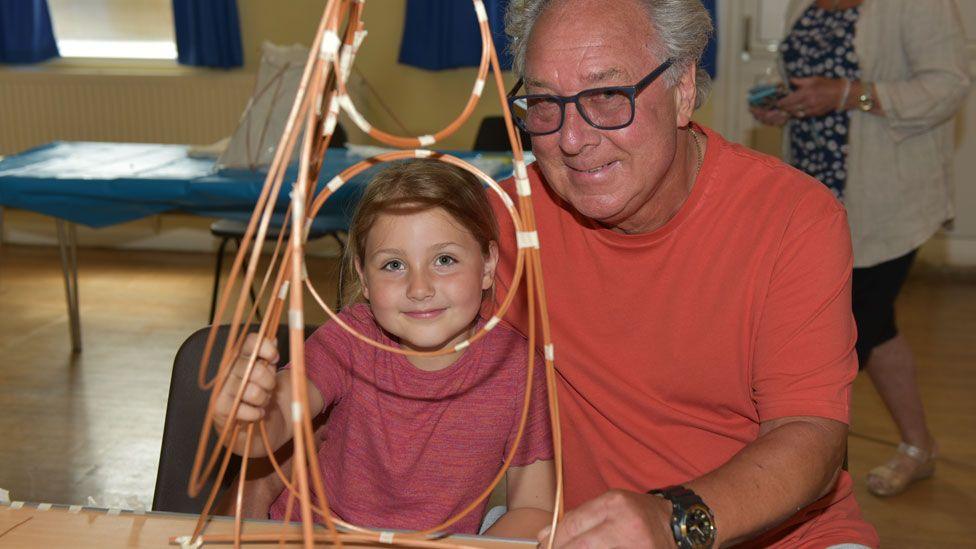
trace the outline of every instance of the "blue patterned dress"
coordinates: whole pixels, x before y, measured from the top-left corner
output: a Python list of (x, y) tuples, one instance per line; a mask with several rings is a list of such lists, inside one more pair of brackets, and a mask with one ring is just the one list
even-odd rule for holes
[[(814, 3), (802, 14), (780, 46), (780, 51), (787, 75), (791, 78), (818, 76), (830, 78), (844, 78), (856, 81), (860, 78), (860, 68), (853, 44), (856, 24), (859, 14), (859, 6), (843, 10), (824, 10)], [(790, 151), (793, 165), (825, 184), (838, 198), (842, 199), (847, 176), (846, 163), (850, 117), (849, 111), (832, 111), (822, 116), (793, 119), (789, 125)]]

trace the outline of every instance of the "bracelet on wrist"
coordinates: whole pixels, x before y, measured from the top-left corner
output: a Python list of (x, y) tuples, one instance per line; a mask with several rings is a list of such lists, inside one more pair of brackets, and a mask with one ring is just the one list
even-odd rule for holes
[(845, 79), (844, 87), (840, 101), (837, 108), (838, 111), (842, 111), (846, 110), (846, 107), (849, 97), (852, 86), (852, 81), (849, 79)]

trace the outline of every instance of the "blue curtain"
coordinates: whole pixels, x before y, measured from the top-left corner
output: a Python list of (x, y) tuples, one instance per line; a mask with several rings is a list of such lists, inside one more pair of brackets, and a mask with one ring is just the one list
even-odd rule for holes
[[(471, 3), (466, 0), (407, 0), (407, 5), (403, 36), (399, 57), (400, 63), (431, 70), (437, 70), (479, 65), (481, 44), (476, 18)], [(508, 40), (504, 32), (504, 13), (508, 0), (484, 0), (502, 69), (510, 69), (511, 59), (507, 51)], [(708, 44), (702, 58), (702, 65), (713, 78), (717, 75), (717, 12), (715, 0), (701, 0), (711, 15), (716, 32)]]
[(0, 0), (0, 63), (35, 63), (59, 56), (57, 45), (55, 40), (50, 16), (46, 0)]
[[(481, 54), (481, 36), (471, 0), (407, 0), (405, 23), (399, 58), (400, 63), (431, 70), (438, 70), (479, 65)], [(508, 42), (504, 32), (504, 13), (508, 0), (485, 0), (485, 5), (501, 67), (507, 70), (511, 65), (511, 59), (506, 50)]]
[(228, 68), (243, 66), (243, 56), (238, 13), (236, 0), (173, 0), (173, 12), (179, 64), (205, 67)]

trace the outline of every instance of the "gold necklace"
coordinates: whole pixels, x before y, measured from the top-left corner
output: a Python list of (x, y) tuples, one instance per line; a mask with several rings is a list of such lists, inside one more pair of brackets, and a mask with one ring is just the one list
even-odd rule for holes
[(696, 174), (700, 171), (703, 163), (703, 148), (699, 140), (697, 133), (693, 128), (689, 128), (692, 139), (697, 155)]

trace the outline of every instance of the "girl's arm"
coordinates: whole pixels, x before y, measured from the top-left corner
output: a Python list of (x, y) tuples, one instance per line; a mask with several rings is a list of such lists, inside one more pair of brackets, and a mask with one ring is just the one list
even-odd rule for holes
[[(274, 391), (263, 411), (263, 416), (272, 450), (276, 450), (293, 438), (292, 408), (292, 399), (293, 369), (285, 369), (277, 372)], [(311, 382), (306, 381), (306, 391), (309, 408), (309, 417), (314, 418), (324, 410), (324, 402), (321, 394)], [(259, 438), (252, 443), (250, 456), (254, 457), (266, 456), (268, 452)], [(246, 433), (242, 432), (239, 438), (239, 445), (235, 445), (234, 451), (240, 454), (243, 450)]]
[(551, 523), (555, 494), (555, 476), (553, 460), (535, 461), (527, 466), (510, 468), (506, 477), (507, 499), (507, 513), (486, 531), (484, 535), (515, 538), (529, 538), (534, 539), (539, 531)]
[[(269, 511), (272, 505), (285, 488), (283, 481), (279, 478), (270, 462), (267, 458), (258, 458), (249, 463), (245, 483), (241, 512), (243, 518), (262, 519), (269, 519)], [(219, 497), (213, 508), (213, 514), (217, 515), (234, 516), (236, 511), (237, 490), (240, 479), (239, 475)], [(285, 457), (278, 455), (279, 465), (286, 476), (290, 478), (292, 463), (292, 456)]]

